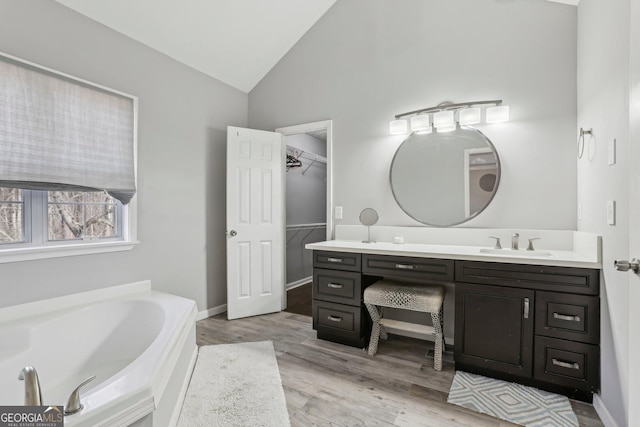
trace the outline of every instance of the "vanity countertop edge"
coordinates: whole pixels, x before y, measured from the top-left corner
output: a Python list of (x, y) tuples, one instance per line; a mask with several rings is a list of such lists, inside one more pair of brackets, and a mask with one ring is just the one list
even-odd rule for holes
[(563, 250), (551, 250), (547, 251), (551, 256), (536, 256), (535, 250), (528, 254), (526, 250), (521, 250), (517, 256), (511, 255), (506, 250), (504, 254), (483, 253), (479, 251), (484, 248), (477, 246), (447, 245), (439, 244), (407, 243), (398, 244), (387, 242), (373, 242), (369, 243), (350, 240), (331, 240), (306, 244), (305, 249), (344, 252), (349, 252), (367, 254), (430, 258), (439, 258), (461, 260), (535, 265), (541, 265), (598, 269), (602, 268), (602, 263), (599, 255), (595, 257), (589, 257), (573, 251)]

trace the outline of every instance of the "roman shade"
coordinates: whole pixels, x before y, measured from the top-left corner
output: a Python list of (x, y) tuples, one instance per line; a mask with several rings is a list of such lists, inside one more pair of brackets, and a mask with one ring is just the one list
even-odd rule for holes
[(0, 187), (6, 187), (52, 191), (105, 191), (126, 205), (135, 194), (134, 136), (135, 99), (68, 77), (0, 55)]

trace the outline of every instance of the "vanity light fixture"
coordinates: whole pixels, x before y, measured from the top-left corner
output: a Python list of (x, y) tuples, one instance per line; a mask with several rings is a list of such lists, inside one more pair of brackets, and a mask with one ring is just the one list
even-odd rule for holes
[(414, 132), (428, 133), (432, 130), (430, 122), (430, 118), (428, 114), (420, 114), (411, 117), (410, 119), (411, 131)]
[(500, 123), (509, 121), (509, 106), (504, 106), (499, 106), (491, 107), (486, 109), (486, 115), (485, 119), (486, 123)]
[(442, 131), (444, 129), (448, 129), (455, 125), (454, 115), (454, 111), (450, 110), (446, 110), (442, 111), (434, 112), (433, 118), (434, 122), (434, 126), (438, 131)]
[[(437, 132), (445, 132), (455, 130), (458, 125), (470, 125), (482, 122), (482, 110), (481, 106), (490, 105), (486, 110), (485, 115), (485, 123), (497, 123), (509, 121), (509, 107), (502, 104), (502, 100), (488, 100), (486, 101), (480, 101), (460, 103), (456, 103), (444, 102), (436, 106), (413, 111), (396, 115), (394, 120), (390, 121), (390, 133), (393, 135), (406, 135), (409, 131), (407, 118), (410, 118), (411, 125), (410, 132), (430, 133), (434, 127)], [(433, 115), (433, 127), (430, 125), (431, 121), (430, 115)]]
[(460, 125), (469, 125), (476, 124), (481, 122), (481, 109), (478, 107), (472, 107), (468, 108), (465, 108), (458, 111), (458, 121)]
[(407, 124), (407, 120), (401, 119), (397, 119), (399, 120), (394, 120), (389, 123), (389, 128), (390, 134), (395, 135), (402, 135), (406, 134), (408, 129)]

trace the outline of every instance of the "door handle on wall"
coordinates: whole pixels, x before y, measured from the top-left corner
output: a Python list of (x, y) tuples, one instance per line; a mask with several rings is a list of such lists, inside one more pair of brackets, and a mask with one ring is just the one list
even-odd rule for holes
[(524, 311), (523, 315), (524, 319), (528, 319), (529, 318), (529, 314), (530, 306), (529, 298), (524, 298)]
[(639, 273), (640, 269), (640, 262), (638, 259), (634, 258), (630, 261), (624, 260), (615, 260), (614, 263), (615, 268), (619, 271), (625, 271), (632, 270), (635, 274)]

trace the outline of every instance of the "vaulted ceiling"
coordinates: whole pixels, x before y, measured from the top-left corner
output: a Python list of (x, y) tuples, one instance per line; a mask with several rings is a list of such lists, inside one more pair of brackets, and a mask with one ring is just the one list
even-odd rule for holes
[[(244, 92), (249, 92), (337, 0), (108, 0), (55, 0), (60, 3), (121, 33)], [(579, 0), (547, 0), (576, 6)]]

